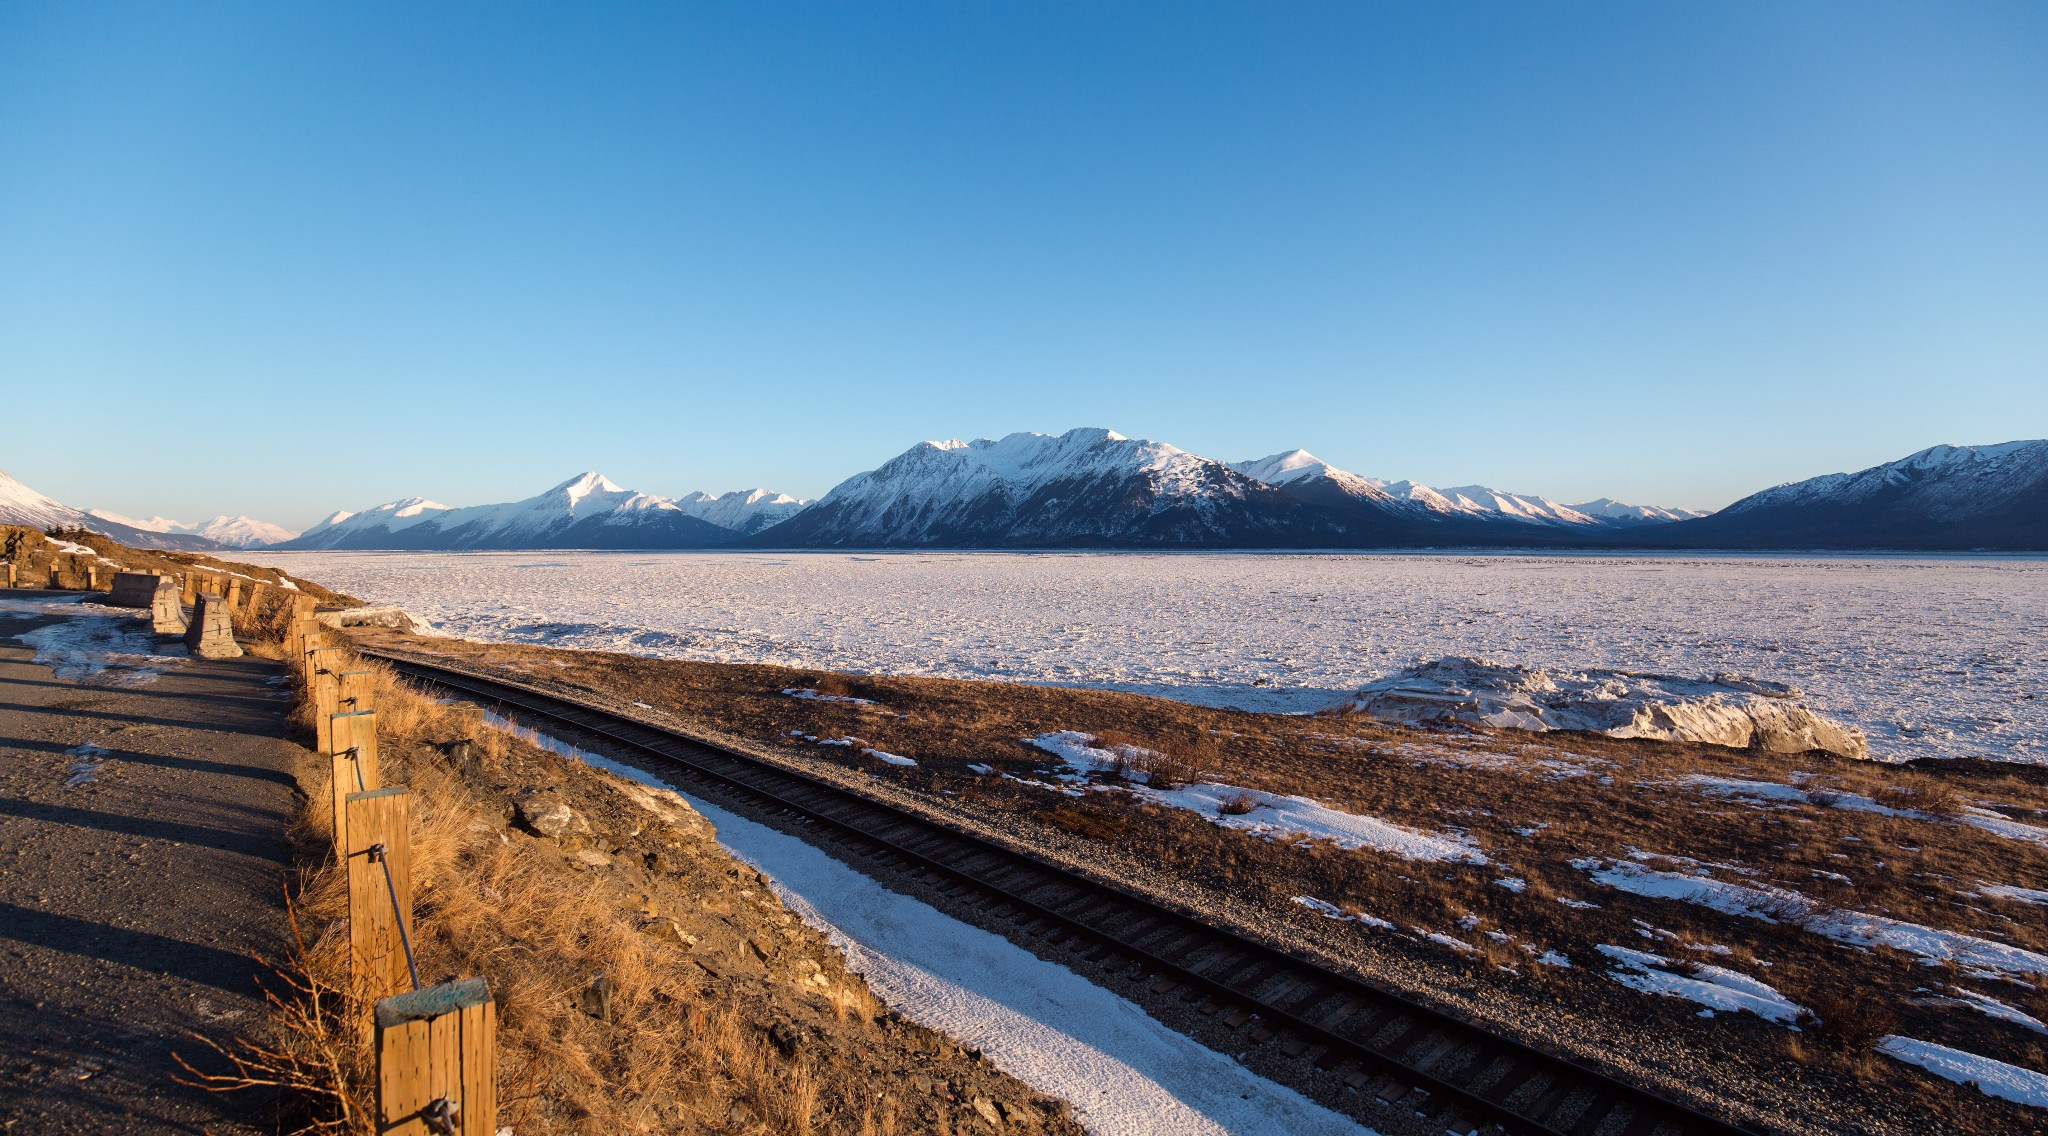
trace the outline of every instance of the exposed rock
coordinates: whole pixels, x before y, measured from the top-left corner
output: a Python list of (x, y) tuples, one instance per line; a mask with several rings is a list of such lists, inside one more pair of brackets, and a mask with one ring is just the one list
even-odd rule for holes
[(1366, 684), (1342, 710), (1387, 720), (1414, 723), (1444, 720), (1535, 731), (1589, 731), (1613, 737), (1693, 742), (1774, 752), (1824, 751), (1848, 758), (1867, 758), (1867, 743), (1861, 732), (1824, 717), (1801, 702), (1802, 693), (1791, 686), (1726, 675), (1702, 679), (1613, 671), (1555, 672), (1468, 658), (1444, 658)]
[(567, 835), (588, 835), (592, 831), (587, 819), (561, 799), (530, 793), (520, 797), (515, 804), (515, 820), (519, 826), (536, 835), (551, 839), (559, 839)]
[(337, 630), (349, 627), (377, 627), (410, 634), (425, 630), (424, 623), (397, 606), (367, 606), (342, 610), (317, 612), (315, 617), (322, 626)]

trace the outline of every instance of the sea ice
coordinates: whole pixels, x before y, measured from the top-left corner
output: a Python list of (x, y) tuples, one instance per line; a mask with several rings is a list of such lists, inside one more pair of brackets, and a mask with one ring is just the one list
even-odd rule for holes
[(2048, 699), (2028, 697), (2048, 686), (2048, 657), (2035, 641), (2048, 620), (2048, 563), (2030, 558), (1772, 556), (1059, 553), (894, 553), (854, 562), (837, 553), (265, 553), (265, 558), (342, 591), (405, 607), (457, 635), (710, 661), (763, 662), (813, 669), (1012, 680), (1135, 691), (1252, 710), (1305, 711), (1329, 704), (1378, 678), (1432, 657), (1474, 656), (1534, 667), (1747, 675), (1799, 684), (1822, 711), (1862, 731), (1880, 759), (1970, 755), (1995, 760), (2048, 761)]

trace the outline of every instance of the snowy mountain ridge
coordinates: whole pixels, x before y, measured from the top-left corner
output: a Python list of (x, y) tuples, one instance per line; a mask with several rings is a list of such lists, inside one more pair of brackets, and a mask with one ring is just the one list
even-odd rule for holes
[(1303, 493), (1312, 492), (1323, 498), (1337, 496), (1363, 501), (1386, 501), (1444, 516), (1459, 515), (1480, 519), (1517, 521), (1538, 524), (1593, 527), (1669, 521), (1705, 515), (1689, 511), (1623, 504), (1604, 498), (1581, 505), (1563, 505), (1540, 496), (1511, 493), (1476, 485), (1453, 487), (1440, 490), (1415, 482), (1362, 477), (1337, 468), (1299, 448), (1253, 461), (1233, 463), (1231, 468), (1257, 480)]
[(1077, 428), (1056, 436), (1025, 432), (994, 439), (925, 441), (870, 471), (847, 478), (805, 512), (756, 536), (753, 543), (778, 546), (855, 545), (896, 546), (1095, 547), (1164, 544), (1216, 547), (1267, 546), (1322, 542), (1344, 538), (1346, 525), (1283, 490), (1247, 476), (1226, 465), (1161, 442), (1130, 438), (1103, 428)]
[(137, 547), (197, 551), (217, 551), (222, 545), (203, 536), (153, 531), (136, 527), (123, 521), (94, 516), (61, 503), (31, 488), (0, 470), (0, 523), (23, 525), (46, 530), (52, 527), (85, 528)]
[(1976, 446), (1939, 445), (1854, 473), (1834, 473), (1777, 486), (1743, 498), (1712, 516), (1659, 527), (1646, 535), (1648, 542), (1667, 547), (2048, 551), (2048, 440), (2035, 439)]
[(295, 531), (243, 515), (231, 516), (223, 514), (202, 522), (186, 523), (159, 516), (136, 520), (108, 510), (93, 508), (85, 511), (88, 516), (148, 532), (199, 536), (227, 547), (240, 548), (259, 547), (288, 540), (298, 535)]
[(722, 545), (802, 509), (804, 502), (765, 490), (740, 491), (715, 498), (701, 493), (679, 500), (624, 489), (594, 470), (569, 479), (533, 497), (513, 502), (453, 508), (423, 497), (412, 497), (357, 511), (338, 511), (279, 548), (411, 549), (628, 548), (698, 548)]
[(1936, 445), (1897, 460), (1853, 473), (1835, 473), (1776, 486), (1736, 501), (1723, 512), (1737, 514), (1770, 507), (1823, 504), (1845, 505), (1866, 501), (1886, 491), (1910, 493), (1935, 517), (1954, 517), (2025, 492), (2048, 473), (2048, 440), (2026, 440), (1979, 446)]

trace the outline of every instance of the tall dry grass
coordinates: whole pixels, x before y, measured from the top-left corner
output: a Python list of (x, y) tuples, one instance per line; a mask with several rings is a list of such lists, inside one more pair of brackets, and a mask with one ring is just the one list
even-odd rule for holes
[[(502, 1121), (523, 1134), (738, 1130), (805, 1136), (821, 1123), (819, 1079), (803, 1054), (784, 1055), (731, 1005), (707, 995), (704, 970), (640, 928), (642, 921), (611, 892), (565, 866), (558, 851), (541, 841), (508, 838), (492, 813), (435, 748), (466, 737), (477, 760), (499, 762), (518, 741), (463, 712), (420, 695), (386, 667), (367, 662), (350, 665), (376, 671), (374, 694), (387, 780), (411, 789), (415, 946), (423, 983), (480, 975), (488, 980), (498, 1008)], [(348, 983), (347, 875), (327, 856), (303, 865), (291, 906), (300, 946), (282, 969), (285, 987), (272, 1003), (272, 1035), (239, 1051), (239, 1084), (285, 1087), (306, 1104), (296, 1123), (307, 1132), (371, 1133), (374, 1065), (365, 1030), (368, 1002)], [(301, 848), (323, 849), (331, 842), (327, 760), (307, 760), (300, 776), (308, 803), (295, 822), (292, 838)], [(858, 983), (840, 983), (831, 993), (835, 1014), (872, 1023), (879, 1007)], [(585, 995), (601, 975), (610, 992), (603, 1019), (593, 1015)]]

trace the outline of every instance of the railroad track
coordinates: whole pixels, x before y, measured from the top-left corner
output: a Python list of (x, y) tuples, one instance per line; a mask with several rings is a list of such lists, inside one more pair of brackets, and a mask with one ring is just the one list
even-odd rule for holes
[(1255, 1045), (1280, 1046), (1281, 1051), (1456, 1132), (1496, 1131), (1522, 1136), (1753, 1136), (1754, 1132), (1409, 999), (1011, 849), (768, 762), (577, 699), (391, 652), (364, 650), (412, 678), (509, 711), (527, 722), (567, 728), (662, 760), (696, 791), (797, 817), (853, 857), (918, 880), (953, 899), (979, 903), (1017, 936), (1148, 981), (1155, 995), (1178, 996)]

